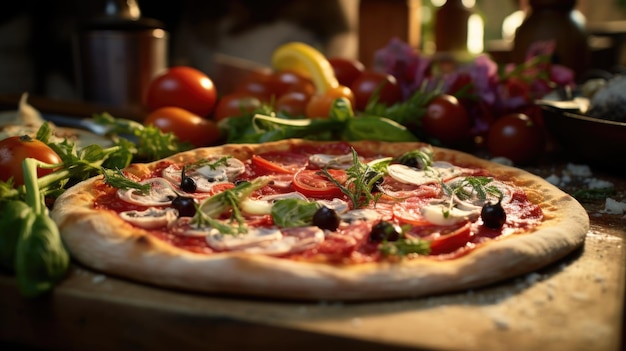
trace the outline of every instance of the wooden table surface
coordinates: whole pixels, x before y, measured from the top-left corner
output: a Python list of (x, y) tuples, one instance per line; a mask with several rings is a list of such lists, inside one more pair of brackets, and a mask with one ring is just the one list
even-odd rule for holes
[[(622, 215), (604, 213), (604, 200), (583, 202), (592, 222), (584, 247), (566, 258), (539, 271), (479, 289), (423, 298), (354, 303), (282, 301), (256, 298), (195, 294), (152, 287), (108, 276), (77, 265), (72, 266), (68, 277), (49, 295), (39, 299), (26, 299), (19, 295), (13, 277), (0, 274), (0, 348), (12, 346), (67, 350), (246, 350), (257, 349), (288, 350), (352, 349), (365, 350), (589, 350), (605, 351), (620, 350), (623, 331), (626, 218)], [(616, 191), (611, 197), (626, 202), (626, 178), (619, 174), (604, 173), (594, 170), (594, 177), (615, 183)], [(561, 171), (566, 160), (529, 170), (545, 177)]]

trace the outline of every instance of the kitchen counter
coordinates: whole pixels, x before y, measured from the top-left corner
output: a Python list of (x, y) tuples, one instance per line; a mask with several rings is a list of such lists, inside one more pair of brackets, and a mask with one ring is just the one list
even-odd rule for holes
[[(204, 295), (164, 289), (136, 283), (97, 272), (78, 265), (72, 265), (68, 277), (47, 296), (32, 300), (20, 296), (13, 277), (0, 274), (0, 345), (65, 350), (193, 350), (197, 349), (226, 350), (270, 349), (283, 350), (357, 349), (362, 350), (582, 350), (611, 351), (621, 349), (623, 331), (626, 218), (623, 214), (604, 213), (604, 200), (583, 201), (592, 223), (584, 246), (565, 258), (539, 271), (478, 289), (422, 298), (354, 303), (287, 301), (236, 296)], [(626, 177), (594, 170), (593, 177), (612, 182), (617, 189), (610, 198), (626, 202)], [(544, 177), (562, 173), (567, 161), (560, 160), (528, 170)]]

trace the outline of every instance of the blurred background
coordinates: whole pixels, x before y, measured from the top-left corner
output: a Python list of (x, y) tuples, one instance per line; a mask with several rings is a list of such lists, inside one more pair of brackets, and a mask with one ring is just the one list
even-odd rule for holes
[[(359, 59), (368, 64), (375, 48), (385, 45), (375, 39), (388, 40), (397, 35), (425, 53), (433, 50), (435, 13), (447, 1), (443, 0), (263, 0), (236, 0), (232, 1), (206, 0), (150, 1), (138, 0), (142, 17), (156, 19), (169, 34), (167, 60), (169, 65), (191, 65), (212, 76), (216, 71), (215, 55), (238, 58), (260, 65), (269, 65), (272, 51), (280, 44), (291, 41), (303, 41), (321, 49), (328, 57), (337, 56)], [(20, 93), (24, 92), (61, 99), (79, 99), (76, 83), (76, 59), (73, 41), (83, 25), (104, 14), (106, 1), (59, 0), (55, 1), (33, 0), (4, 2), (0, 17), (0, 93)], [(597, 51), (594, 64), (600, 66), (623, 64), (623, 39), (626, 35), (626, 28), (621, 21), (626, 20), (625, 0), (578, 0), (574, 14), (590, 35), (591, 48)], [(482, 28), (479, 39), (481, 48), (502, 60), (508, 59), (503, 53), (510, 51), (515, 29), (522, 21), (528, 8), (527, 0), (463, 0), (464, 4), (481, 18)], [(387, 12), (380, 10), (382, 1)]]

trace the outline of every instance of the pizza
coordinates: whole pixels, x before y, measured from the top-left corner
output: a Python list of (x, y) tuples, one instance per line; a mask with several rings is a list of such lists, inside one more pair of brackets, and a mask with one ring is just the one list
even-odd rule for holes
[(539, 177), (517, 168), (497, 164), (459, 151), (431, 146), (421, 142), (401, 143), (369, 141), (349, 142), (315, 141), (290, 139), (262, 144), (232, 144), (189, 150), (152, 163), (139, 163), (83, 181), (69, 188), (56, 201), (50, 214), (59, 227), (65, 245), (76, 262), (101, 272), (146, 284), (186, 291), (302, 300), (366, 300), (417, 297), (479, 287), (539, 269), (562, 258), (583, 245), (589, 226), (588, 214), (575, 199)]

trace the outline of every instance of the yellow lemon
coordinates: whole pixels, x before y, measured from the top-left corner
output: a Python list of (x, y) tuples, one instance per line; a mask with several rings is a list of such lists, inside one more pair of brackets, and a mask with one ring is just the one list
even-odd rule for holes
[(323, 93), (329, 89), (339, 86), (338, 80), (335, 76), (333, 68), (327, 59), (321, 52), (309, 45), (301, 42), (290, 42), (279, 47), (273, 52), (272, 61), (272, 66), (276, 71), (287, 70), (292, 70), (312, 80), (318, 93)]

